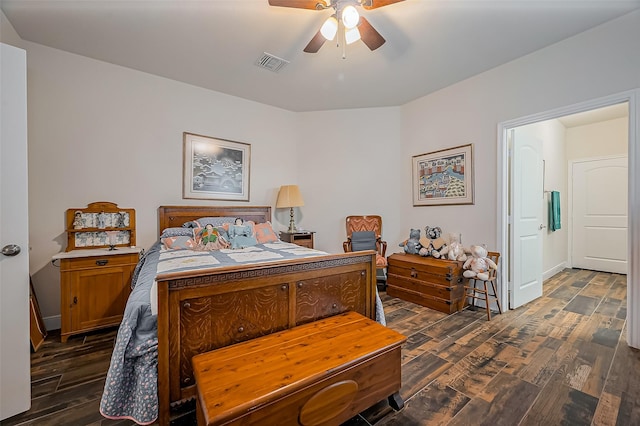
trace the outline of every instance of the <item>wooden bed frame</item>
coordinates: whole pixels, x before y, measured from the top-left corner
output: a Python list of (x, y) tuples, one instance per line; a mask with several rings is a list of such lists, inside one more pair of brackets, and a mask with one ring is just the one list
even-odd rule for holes
[[(344, 253), (266, 263), (215, 268), (204, 270), (159, 274), (156, 278), (158, 290), (158, 373), (159, 424), (169, 425), (171, 409), (194, 397), (196, 392), (191, 360), (194, 355), (247, 340), (348, 311), (354, 311), (375, 320), (376, 257), (374, 250), (364, 252)], [(271, 220), (271, 206), (239, 206), (233, 207), (205, 206), (160, 206), (159, 211), (159, 232), (168, 227), (179, 227), (185, 222), (200, 218), (217, 216), (238, 217), (260, 223)]]

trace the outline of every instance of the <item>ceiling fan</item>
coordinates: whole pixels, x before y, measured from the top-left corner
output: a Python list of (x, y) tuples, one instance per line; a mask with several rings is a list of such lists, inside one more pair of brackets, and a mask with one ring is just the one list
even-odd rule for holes
[(360, 16), (357, 8), (361, 7), (368, 10), (390, 5), (405, 0), (269, 0), (270, 6), (276, 6), (315, 10), (333, 9), (334, 13), (330, 16), (303, 50), (308, 53), (317, 53), (326, 40), (334, 40), (340, 27), (343, 27), (344, 44), (350, 44), (361, 39), (369, 49), (373, 51), (383, 45), (386, 41), (382, 36), (364, 17)]

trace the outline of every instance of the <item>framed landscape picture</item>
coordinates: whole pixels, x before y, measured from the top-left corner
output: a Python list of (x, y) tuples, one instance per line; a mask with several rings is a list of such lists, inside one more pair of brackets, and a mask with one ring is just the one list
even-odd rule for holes
[(183, 197), (187, 199), (201, 199), (224, 200), (249, 201), (250, 161), (250, 144), (203, 136), (184, 132)]
[(474, 203), (472, 144), (460, 146), (413, 156), (412, 165), (413, 205), (417, 206), (470, 204)]

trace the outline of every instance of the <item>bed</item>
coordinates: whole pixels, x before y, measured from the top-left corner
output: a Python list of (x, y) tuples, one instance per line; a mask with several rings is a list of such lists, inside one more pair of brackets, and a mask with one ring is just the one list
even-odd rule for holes
[[(262, 256), (262, 260), (241, 262), (233, 265), (205, 266), (172, 269), (164, 267), (165, 257), (175, 253), (164, 253), (159, 240), (144, 254), (134, 274), (132, 290), (118, 334), (100, 406), (101, 413), (108, 418), (128, 418), (140, 424), (150, 424), (157, 420), (162, 425), (168, 425), (172, 411), (194, 398), (196, 389), (190, 360), (194, 355), (348, 311), (355, 311), (384, 323), (384, 316), (376, 288), (375, 251), (330, 254), (280, 242), (234, 251), (231, 255)], [(203, 217), (239, 217), (257, 224), (271, 221), (271, 208), (259, 206), (224, 207), (214, 206), (160, 206), (159, 211), (159, 233), (168, 228), (176, 228)], [(274, 261), (258, 250), (292, 252), (292, 257)]]

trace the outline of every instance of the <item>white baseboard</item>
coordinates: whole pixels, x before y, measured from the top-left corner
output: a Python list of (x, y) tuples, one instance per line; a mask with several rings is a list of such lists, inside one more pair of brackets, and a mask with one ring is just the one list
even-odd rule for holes
[(543, 273), (543, 280), (546, 280), (552, 277), (566, 268), (567, 268), (567, 262), (565, 261), (548, 270)]
[(47, 331), (61, 329), (61, 315), (54, 315), (56, 316), (44, 317), (43, 320), (44, 324)]

